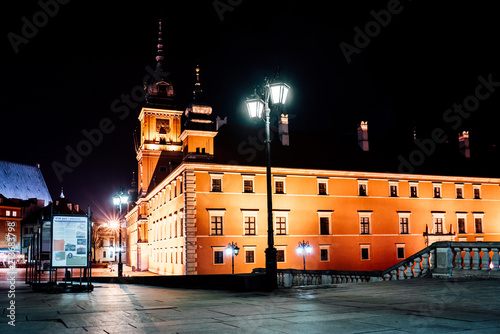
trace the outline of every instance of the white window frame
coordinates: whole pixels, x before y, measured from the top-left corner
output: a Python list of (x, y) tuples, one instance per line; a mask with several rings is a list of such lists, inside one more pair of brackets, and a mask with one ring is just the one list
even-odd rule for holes
[[(285, 194), (287, 193), (286, 186), (286, 176), (273, 176), (273, 194)], [(276, 193), (276, 182), (278, 181), (282, 181), (283, 183), (283, 193)]]
[(11, 216), (11, 211), (10, 210), (6, 210), (5, 213), (6, 216)]
[[(457, 228), (456, 233), (459, 235), (463, 235), (468, 233), (467, 230), (467, 218), (468, 214), (466, 213), (458, 212), (456, 213), (457, 219)], [(464, 220), (464, 229), (465, 229), (464, 233), (460, 233), (459, 231), (459, 227), (458, 220), (460, 219), (463, 218)]]
[[(220, 192), (221, 194), (224, 190), (223, 183), (223, 178), (224, 174), (222, 173), (209, 173), (210, 177), (210, 192), (218, 193)], [(220, 186), (221, 190), (219, 191), (214, 191), (213, 188), (213, 180), (215, 179), (219, 179), (220, 181)]]
[(446, 234), (448, 233), (446, 229), (446, 221), (445, 217), (446, 213), (442, 213), (434, 212), (432, 214), (432, 234), (434, 234), (436, 233), (435, 229), (436, 227), (435, 223), (435, 219), (440, 218), (442, 219), (442, 234)]
[[(360, 244), (360, 260), (363, 261), (370, 261), (371, 259), (371, 244)], [(368, 257), (367, 259), (363, 259), (362, 256), (362, 249), (368, 249)]]
[[(215, 265), (225, 265), (226, 263), (225, 257), (226, 257), (225, 253), (226, 247), (224, 246), (213, 246), (212, 249), (212, 264)], [(222, 251), (222, 263), (215, 263), (215, 252), (218, 251)]]
[[(357, 195), (360, 196), (367, 197), (369, 193), (368, 186), (368, 180), (364, 179), (363, 180), (359, 179), (358, 178), (357, 187)], [(365, 186), (366, 192), (365, 190), (365, 195), (360, 195), (360, 187), (361, 185), (365, 185)]]
[[(273, 211), (274, 232), (275, 237), (276, 236), (280, 236), (289, 235), (289, 224), (290, 226), (289, 219), (289, 211)], [(284, 217), (286, 218), (285, 227), (285, 234), (277, 234), (277, 227), (276, 229), (277, 223), (276, 225), (278, 216), (279, 217)]]
[[(256, 259), (256, 246), (243, 246), (243, 252), (245, 264), (255, 264), (257, 262)], [(246, 255), (246, 251), (253, 251), (254, 253), (254, 262), (247, 262)]]
[[(419, 186), (418, 188), (419, 182), (415, 182), (411, 181), (413, 182), (409, 182), (409, 197), (412, 198), (418, 198), (419, 196)], [(411, 192), (411, 187), (415, 187), (416, 189), (416, 196), (414, 197), (412, 197)]]
[[(323, 196), (328, 196), (329, 194), (329, 186), (328, 188), (329, 179), (327, 178), (317, 178), (317, 194)], [(327, 186), (325, 187), (326, 193), (324, 194), (320, 194), (319, 184), (324, 184)]]
[[(243, 191), (242, 192), (247, 194), (254, 193), (255, 193), (255, 175), (242, 175), (242, 187)], [(245, 192), (245, 181), (249, 181), (248, 180), (252, 181), (252, 191), (250, 192)]]
[[(399, 181), (389, 181), (389, 197), (399, 197)], [(394, 187), (392, 186), (396, 187), (396, 196), (392, 196), (391, 191), (391, 187)]]
[[(373, 234), (372, 227), (372, 213), (374, 212), (368, 211), (358, 211), (358, 224), (359, 234), (362, 235), (371, 235)], [(368, 234), (365, 233), (361, 233), (361, 218), (367, 218), (365, 217), (369, 218), (368, 226)]]
[[(481, 189), (481, 184), (473, 184), (473, 194), (472, 198), (474, 199), (480, 199), (482, 198)], [(480, 197), (476, 198), (475, 193), (476, 190), (480, 191), (479, 192), (479, 196)]]
[(328, 218), (328, 222), (329, 224), (328, 228), (329, 230), (327, 235), (332, 235), (332, 215), (333, 211), (318, 211), (318, 235), (324, 235), (322, 234), (321, 233), (321, 218)]
[[(484, 230), (484, 213), (474, 212), (473, 211), (474, 223), (474, 233), (484, 234), (485, 233)], [(476, 219), (481, 219), (481, 224), (482, 230), (481, 232), (477, 232), (476, 227)]]
[[(411, 212), (398, 212), (398, 230), (399, 230), (398, 234), (403, 235), (409, 235), (410, 233), (410, 226), (411, 220), (410, 218)], [(408, 220), (408, 232), (406, 233), (402, 233), (401, 230), (401, 219), (403, 218), (407, 218)]]
[[(226, 210), (222, 210), (218, 209), (218, 210), (207, 209), (207, 210), (209, 213), (209, 228), (208, 235), (211, 236), (224, 236), (225, 234), (225, 216)], [(214, 217), (215, 216), (222, 216), (222, 234), (220, 235), (216, 234), (212, 234), (212, 230), (211, 226), (212, 222), (212, 217)]]
[[(330, 262), (331, 257), (330, 256), (330, 245), (319, 245), (320, 252), (319, 255), (320, 262)], [(322, 260), (321, 257), (321, 250), (323, 250), (326, 249), (327, 251), (327, 256), (328, 254), (327, 260)]]
[[(257, 236), (258, 234), (258, 214), (259, 210), (248, 210), (242, 209), (242, 235), (245, 236)], [(249, 235), (245, 234), (245, 221), (246, 217), (254, 217), (255, 219), (255, 234), (253, 235)]]

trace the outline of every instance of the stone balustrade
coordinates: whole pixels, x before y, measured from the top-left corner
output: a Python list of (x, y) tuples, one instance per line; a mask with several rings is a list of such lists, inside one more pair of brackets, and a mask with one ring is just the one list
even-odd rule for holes
[[(437, 242), (383, 271), (338, 271), (334, 270), (320, 271), (309, 270), (279, 269), (277, 278), (279, 287), (289, 287), (296, 286), (342, 284), (394, 280), (402, 280), (423, 277), (483, 277), (500, 279), (500, 242), (458, 242), (442, 241)], [(257, 269), (253, 272), (265, 272), (265, 269)]]

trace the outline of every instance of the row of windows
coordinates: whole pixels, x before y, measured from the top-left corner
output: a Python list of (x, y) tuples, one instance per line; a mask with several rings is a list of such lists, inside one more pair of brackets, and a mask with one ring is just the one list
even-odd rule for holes
[[(211, 174), (211, 192), (222, 192), (223, 187), (222, 182), (222, 174)], [(274, 194), (285, 194), (285, 177), (274, 177)], [(253, 177), (243, 176), (243, 193), (254, 193), (254, 182)], [(368, 196), (368, 180), (358, 180), (358, 196)], [(328, 181), (326, 180), (318, 179), (318, 195), (328, 195)], [(389, 181), (389, 189), (390, 197), (399, 197), (399, 185), (397, 181)], [(410, 197), (417, 198), (418, 196), (418, 182), (410, 182)], [(463, 184), (456, 184), (456, 199), (464, 199), (464, 191)], [(433, 198), (441, 198), (441, 184), (435, 183), (433, 186)], [(481, 199), (481, 192), (480, 185), (473, 185), (473, 199)]]
[[(220, 212), (210, 214), (210, 235), (224, 235), (224, 214)], [(444, 234), (452, 232), (446, 230), (444, 218), (445, 213), (433, 213), (430, 234)], [(288, 213), (281, 213), (274, 216), (274, 230), (276, 235), (288, 235)], [(359, 219), (359, 235), (371, 234), (371, 221), (372, 211), (358, 211)], [(257, 224), (256, 215), (254, 214), (251, 216), (243, 216), (243, 234), (247, 236), (252, 236), (257, 235)], [(327, 212), (319, 213), (319, 235), (328, 235), (332, 234), (331, 227), (331, 213)], [(410, 234), (410, 212), (399, 212), (399, 234)], [(457, 217), (456, 229), (459, 234), (467, 233), (466, 224), (467, 213), (456, 213)], [(474, 233), (484, 233), (483, 228), (483, 213), (473, 213), (474, 217)], [(420, 233), (424, 231), (416, 231)]]
[[(225, 264), (225, 259), (226, 255), (229, 259), (230, 256), (227, 256), (223, 247), (214, 247), (213, 252), (213, 264)], [(256, 260), (255, 255), (255, 248), (250, 249), (244, 249), (244, 264), (254, 264)], [(277, 251), (277, 262), (282, 263), (286, 262), (286, 247), (278, 246)], [(325, 262), (330, 261), (329, 252), (328, 247), (320, 247), (320, 261)]]
[(183, 182), (182, 177), (177, 178), (179, 179), (173, 181), (155, 196), (149, 203), (151, 209), (157, 209), (163, 205), (167, 204), (167, 203), (183, 193)]
[(153, 261), (158, 262), (168, 263), (175, 264), (184, 264), (184, 256), (183, 247), (171, 247), (169, 251), (167, 248), (161, 249), (155, 249), (151, 250), (151, 254), (149, 254), (153, 257)]
[[(5, 210), (3, 214), (3, 217), (4, 216), (9, 216), (16, 217), (18, 216), (18, 212), (17, 211)], [(2, 215), (2, 214), (1, 214), (3, 210), (0, 210), (0, 215)]]
[(177, 212), (168, 216), (168, 220), (166, 216), (153, 222), (150, 227), (150, 232), (152, 235), (153, 241), (165, 240), (184, 236), (184, 227), (182, 214), (182, 210), (179, 214), (180, 217), (178, 217)]

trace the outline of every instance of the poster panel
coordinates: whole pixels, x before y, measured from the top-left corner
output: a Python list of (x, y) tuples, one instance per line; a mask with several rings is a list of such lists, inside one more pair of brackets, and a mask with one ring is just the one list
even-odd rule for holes
[(52, 225), (52, 267), (88, 267), (88, 241), (89, 221), (87, 216), (69, 215), (54, 215)]

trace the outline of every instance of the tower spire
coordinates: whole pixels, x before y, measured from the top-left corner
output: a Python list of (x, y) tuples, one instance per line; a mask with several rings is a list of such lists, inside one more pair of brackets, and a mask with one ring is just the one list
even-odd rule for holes
[(200, 67), (201, 66), (197, 65), (195, 70), (196, 72), (196, 81), (195, 86), (193, 92), (193, 100), (196, 101), (201, 99), (203, 91), (201, 87), (200, 76)]
[(163, 70), (163, 58), (164, 60), (163, 51), (162, 32), (162, 27), (161, 18), (159, 21), (159, 25), (157, 51), (156, 62), (157, 60), (156, 69), (156, 73), (159, 74), (164, 71)]

